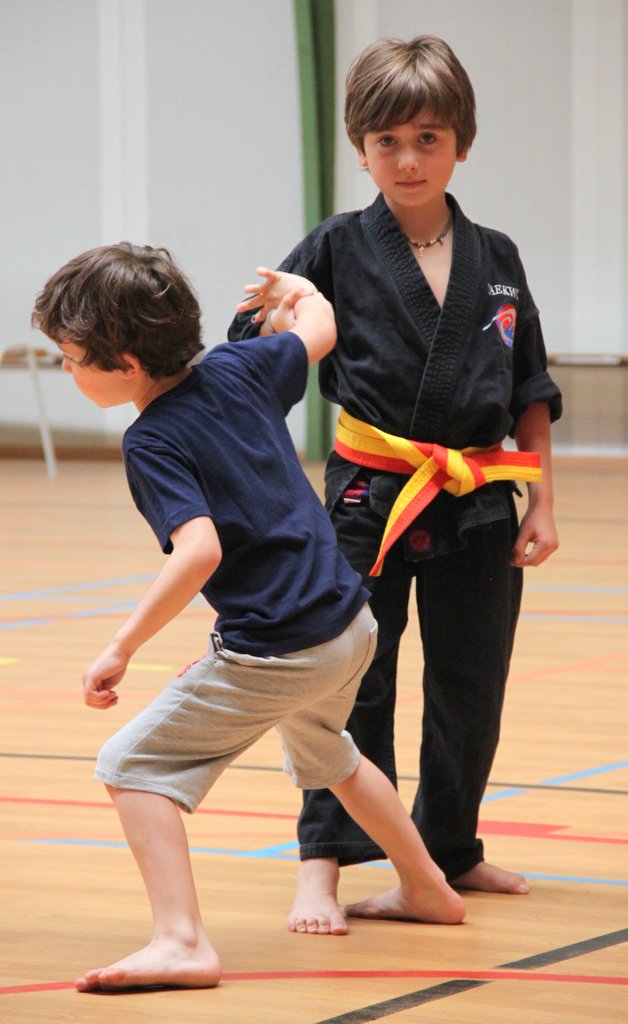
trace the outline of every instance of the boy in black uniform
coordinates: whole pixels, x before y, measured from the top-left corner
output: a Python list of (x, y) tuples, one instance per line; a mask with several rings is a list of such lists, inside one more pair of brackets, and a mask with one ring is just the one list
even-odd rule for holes
[[(377, 656), (363, 680), (349, 727), (359, 746), (396, 782), (393, 735), (397, 658), (411, 586), (415, 582), (424, 658), (424, 708), (419, 788), (411, 815), (433, 857), (457, 887), (508, 893), (528, 892), (524, 877), (486, 863), (476, 831), (479, 807), (497, 746), (504, 691), (520, 604), (523, 567), (539, 565), (558, 547), (553, 511), (549, 423), (561, 413), (561, 394), (549, 374), (540, 322), (515, 245), (504, 234), (472, 224), (446, 189), (456, 164), (466, 159), (475, 134), (475, 99), (469, 78), (446, 42), (424, 35), (409, 42), (379, 40), (357, 57), (348, 73), (345, 116), (348, 135), (381, 193), (367, 210), (333, 216), (313, 230), (274, 272), (260, 267), (263, 284), (249, 285), (230, 332), (230, 340), (275, 330), (274, 307), (300, 274), (312, 281), (335, 306), (338, 346), (319, 365), (322, 395), (342, 407), (335, 447), (326, 471), (326, 502), (343, 552), (371, 590), (371, 605), (379, 625)], [(301, 870), (289, 927), (318, 921), (321, 931), (343, 934), (348, 928), (337, 903), (338, 866), (381, 857), (381, 852), (354, 826), (330, 793), (306, 791), (299, 826)], [(529, 507), (519, 526), (513, 499), (515, 478), (529, 482)], [(519, 452), (502, 453), (501, 443), (510, 433)]]

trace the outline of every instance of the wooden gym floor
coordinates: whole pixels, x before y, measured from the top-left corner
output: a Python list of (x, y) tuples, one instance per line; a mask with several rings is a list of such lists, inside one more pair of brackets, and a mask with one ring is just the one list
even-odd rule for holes
[[(624, 460), (557, 459), (557, 515), (562, 547), (544, 567), (529, 571), (506, 704), (502, 739), (480, 817), (489, 860), (527, 874), (533, 889), (527, 898), (466, 893), (467, 920), (460, 928), (354, 920), (348, 938), (297, 936), (284, 929), (296, 869), (295, 828), (300, 796), (282, 773), (278, 741), (270, 734), (225, 774), (194, 817), (186, 819), (203, 913), (227, 973), (217, 990), (81, 996), (72, 987), (73, 977), (144, 945), (151, 919), (138, 874), (104, 789), (90, 777), (100, 743), (187, 663), (202, 654), (212, 617), (199, 601), (140, 651), (121, 685), (119, 707), (102, 714), (83, 707), (80, 682), (82, 670), (102, 647), (163, 562), (157, 544), (129, 500), (120, 463), (60, 462), (58, 478), (49, 480), (40, 461), (0, 461), (0, 523), (2, 530), (0, 652), (1, 943), (0, 1018), (3, 1024), (74, 1022), (202, 1024), (350, 1024), (387, 1019), (395, 1024), (579, 1024), (628, 1022), (628, 463)], [(414, 610), (402, 649), (397, 744), (402, 796), (409, 805), (416, 784), (417, 734), (420, 710), (417, 614)], [(340, 896), (346, 903), (391, 884), (391, 868), (384, 864), (344, 869)]]

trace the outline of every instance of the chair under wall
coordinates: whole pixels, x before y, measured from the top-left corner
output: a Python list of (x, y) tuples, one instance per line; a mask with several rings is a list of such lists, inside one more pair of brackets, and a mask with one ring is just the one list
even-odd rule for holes
[(50, 354), (35, 346), (29, 345), (18, 345), (11, 343), (0, 343), (0, 370), (8, 368), (27, 368), (31, 382), (37, 410), (40, 438), (47, 471), (50, 477), (55, 477), (57, 472), (57, 465), (53, 441), (45, 410), (40, 378), (40, 363), (43, 358), (50, 359)]

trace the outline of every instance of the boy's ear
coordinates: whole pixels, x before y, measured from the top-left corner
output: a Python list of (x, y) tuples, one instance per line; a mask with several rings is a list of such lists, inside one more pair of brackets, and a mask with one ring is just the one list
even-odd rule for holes
[(466, 149), (459, 154), (458, 154), (457, 158), (457, 162), (463, 163), (467, 159), (470, 147), (467, 147)]
[(358, 160), (359, 164), (362, 168), (368, 169), (368, 165), (367, 158), (364, 151), (361, 149), (356, 147), (356, 152), (358, 156)]
[(130, 380), (138, 376), (142, 371), (140, 360), (132, 352), (125, 352), (123, 356), (125, 364), (125, 368), (121, 371), (125, 377)]

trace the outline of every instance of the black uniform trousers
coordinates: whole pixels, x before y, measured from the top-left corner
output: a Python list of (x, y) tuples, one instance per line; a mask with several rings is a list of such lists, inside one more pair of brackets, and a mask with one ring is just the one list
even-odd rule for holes
[[(414, 580), (423, 650), (423, 716), (418, 789), (411, 814), (433, 859), (451, 881), (483, 860), (483, 844), (476, 834), (479, 808), (497, 747), (505, 686), (521, 600), (522, 571), (508, 565), (518, 525), (513, 503), (511, 517), (466, 531), (466, 546), (422, 561), (411, 561), (401, 539), (389, 550), (380, 578), (367, 576), (375, 558), (367, 532), (381, 536), (381, 520), (368, 508), (353, 509), (338, 504), (331, 512), (341, 549), (371, 591), (371, 608), (380, 628), (375, 658), (363, 680), (347, 727), (361, 752), (377, 765), (397, 786), (394, 747), (394, 720), (399, 642), (406, 626), (410, 592)], [(352, 820), (329, 790), (305, 790), (298, 828), (301, 858), (337, 858), (341, 865), (385, 858), (383, 853)]]

